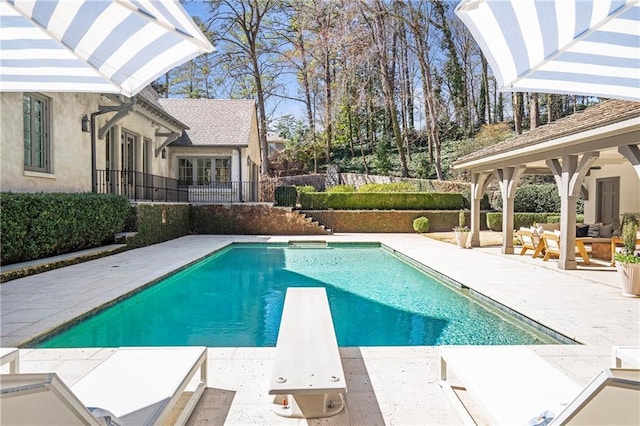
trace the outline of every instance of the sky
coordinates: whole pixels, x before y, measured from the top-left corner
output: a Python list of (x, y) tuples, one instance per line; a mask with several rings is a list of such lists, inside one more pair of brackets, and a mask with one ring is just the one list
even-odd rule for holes
[[(273, 116), (269, 118), (274, 118), (286, 115), (292, 115), (299, 118), (305, 118), (304, 103), (280, 98), (268, 99), (266, 104), (267, 114)], [(183, 5), (186, 11), (192, 16), (206, 16), (209, 8), (205, 2), (196, 0), (188, 0)], [(297, 96), (297, 92), (298, 86), (294, 76), (286, 76), (285, 79), (289, 93), (286, 95), (294, 97)]]

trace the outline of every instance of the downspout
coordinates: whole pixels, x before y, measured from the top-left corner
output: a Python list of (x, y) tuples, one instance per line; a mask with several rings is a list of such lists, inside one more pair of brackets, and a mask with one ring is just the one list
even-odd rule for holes
[(91, 138), (91, 154), (92, 180), (91, 184), (93, 193), (97, 193), (97, 187), (96, 189), (97, 181), (96, 171), (97, 165), (97, 155), (95, 121), (95, 117), (102, 114), (119, 111), (134, 106), (138, 96), (133, 96), (129, 103), (123, 104), (116, 106), (99, 107), (99, 111), (94, 112), (90, 114)]

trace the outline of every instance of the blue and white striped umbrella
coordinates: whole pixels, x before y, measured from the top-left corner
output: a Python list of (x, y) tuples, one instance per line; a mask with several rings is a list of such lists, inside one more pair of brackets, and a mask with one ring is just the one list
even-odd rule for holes
[(0, 0), (0, 91), (7, 92), (13, 91), (119, 93), (131, 97), (167, 71), (203, 53), (212, 51), (213, 47), (178, 2), (171, 0)]
[(497, 80), (500, 90), (505, 91), (590, 95), (602, 97), (640, 101), (640, 0), (463, 0), (456, 8), (456, 14), (467, 26), (483, 52)]

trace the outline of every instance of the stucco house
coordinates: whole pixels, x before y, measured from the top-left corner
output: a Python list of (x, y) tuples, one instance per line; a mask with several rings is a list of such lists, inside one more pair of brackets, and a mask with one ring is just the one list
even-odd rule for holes
[(121, 96), (86, 93), (0, 93), (1, 141), (1, 179), (3, 191), (28, 192), (110, 192), (128, 195), (131, 199), (177, 200), (177, 194), (169, 189), (178, 187), (170, 182), (160, 182), (156, 177), (169, 178), (169, 169), (164, 146), (178, 137), (187, 126), (168, 114), (154, 100), (154, 91), (149, 87), (130, 99)]
[(583, 197), (585, 223), (601, 222), (607, 224), (619, 220), (621, 213), (640, 213), (640, 103), (620, 100), (607, 100), (587, 109), (471, 154), (454, 162), (454, 168), (470, 170), (472, 183), (472, 211), (471, 218), (472, 246), (479, 245), (480, 201), (489, 183), (495, 179), (500, 185), (503, 201), (503, 253), (513, 253), (513, 201), (520, 178), (523, 174), (548, 174), (554, 176), (561, 196), (561, 241), (562, 253), (558, 265), (561, 269), (575, 269), (576, 203), (579, 196)]
[(168, 144), (168, 154), (169, 174), (178, 178), (180, 187), (188, 189), (190, 202), (220, 202), (257, 201), (260, 160), (260, 150), (255, 102), (251, 100), (219, 99), (175, 99), (161, 98), (157, 101), (168, 113), (188, 126), (177, 139)]
[[(147, 86), (136, 96), (129, 98), (119, 96), (87, 93), (0, 93), (0, 122), (2, 130), (0, 134), (0, 174), (2, 191), (25, 192), (91, 192), (123, 194), (134, 200), (169, 201), (189, 201), (188, 181), (184, 175), (186, 169), (179, 162), (191, 156), (211, 159), (217, 178), (229, 182), (257, 181), (256, 162), (260, 159), (253, 101), (216, 101), (217, 109), (196, 106), (200, 100), (185, 100), (192, 110), (184, 115), (197, 126), (202, 119), (205, 124), (188, 134), (189, 126), (165, 109), (159, 101), (157, 93)], [(189, 134), (199, 141), (199, 130), (207, 127), (207, 134), (213, 137), (194, 149), (189, 142)], [(238, 196), (225, 201), (247, 201), (253, 193), (246, 192), (247, 197)], [(236, 134), (240, 130), (250, 135), (240, 139)], [(221, 123), (217, 116), (233, 117)], [(207, 166), (196, 162), (193, 166), (202, 168)], [(201, 105), (208, 104), (206, 99)]]

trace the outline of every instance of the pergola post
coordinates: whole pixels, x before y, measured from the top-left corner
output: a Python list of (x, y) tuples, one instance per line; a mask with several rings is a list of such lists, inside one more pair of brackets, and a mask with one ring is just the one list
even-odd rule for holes
[(633, 166), (639, 178), (640, 178), (640, 145), (623, 145), (618, 147), (618, 152), (626, 158)]
[(490, 172), (475, 172), (471, 174), (471, 238), (470, 247), (480, 247), (480, 230), (481, 226), (480, 219), (480, 204), (486, 189), (493, 177)]
[(594, 161), (599, 157), (599, 152), (588, 152), (583, 155), (579, 161), (578, 155), (566, 155), (562, 157), (562, 161), (555, 159), (547, 160), (547, 164), (553, 173), (557, 183), (561, 200), (560, 245), (560, 257), (558, 263), (558, 268), (568, 270), (577, 269), (577, 264), (575, 259), (576, 217), (576, 207), (584, 179)]
[(500, 186), (503, 204), (502, 219), (502, 254), (514, 254), (513, 240), (514, 227), (514, 199), (517, 186), (521, 177), (525, 170), (525, 166), (518, 166), (516, 167), (507, 167), (494, 170), (494, 173), (498, 181)]

